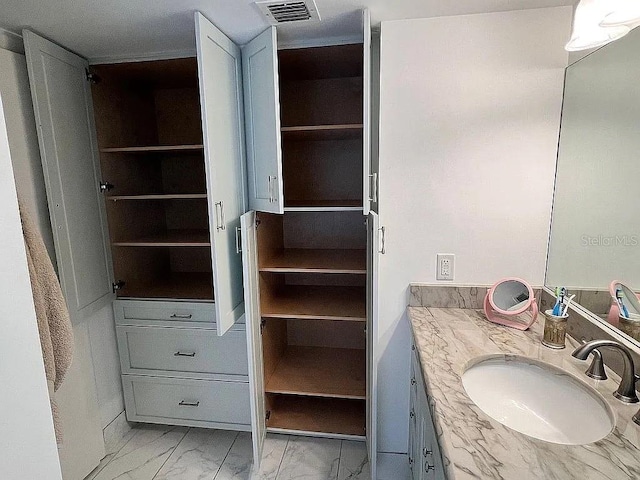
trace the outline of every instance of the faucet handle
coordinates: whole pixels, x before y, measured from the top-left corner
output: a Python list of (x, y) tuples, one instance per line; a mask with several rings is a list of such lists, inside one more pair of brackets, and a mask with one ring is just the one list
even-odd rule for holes
[(590, 366), (585, 372), (588, 377), (598, 380), (605, 380), (608, 378), (605, 369), (601, 352), (597, 349), (592, 350), (593, 358)]

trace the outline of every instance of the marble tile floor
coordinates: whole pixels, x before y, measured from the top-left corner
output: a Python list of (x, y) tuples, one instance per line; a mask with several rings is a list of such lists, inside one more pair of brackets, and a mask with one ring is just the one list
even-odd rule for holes
[(140, 425), (133, 428), (85, 480), (301, 480), (370, 480), (365, 442), (269, 434), (266, 439), (260, 469), (252, 469), (252, 452), (251, 437), (249, 433), (156, 425)]

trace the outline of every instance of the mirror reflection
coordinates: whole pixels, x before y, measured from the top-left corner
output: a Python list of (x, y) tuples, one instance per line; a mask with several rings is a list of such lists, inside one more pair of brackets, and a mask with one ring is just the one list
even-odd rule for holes
[[(640, 128), (640, 40), (640, 29), (636, 29), (624, 38), (608, 45), (585, 57), (567, 68), (560, 137), (546, 282), (548, 288), (565, 287), (576, 296), (575, 301), (591, 312), (599, 319), (617, 327), (640, 342), (640, 319), (632, 309), (640, 288)], [(617, 298), (612, 282), (617, 283), (623, 298)], [(628, 311), (626, 317), (620, 300)]]

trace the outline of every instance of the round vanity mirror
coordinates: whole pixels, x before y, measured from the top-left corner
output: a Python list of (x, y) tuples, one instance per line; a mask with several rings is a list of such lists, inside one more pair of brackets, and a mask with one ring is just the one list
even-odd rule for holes
[[(538, 308), (532, 287), (526, 282), (518, 278), (506, 278), (493, 285), (489, 290), (485, 298), (484, 307), (485, 314), (488, 320), (495, 323), (521, 330), (526, 330), (537, 320)], [(523, 318), (525, 312), (530, 312)]]

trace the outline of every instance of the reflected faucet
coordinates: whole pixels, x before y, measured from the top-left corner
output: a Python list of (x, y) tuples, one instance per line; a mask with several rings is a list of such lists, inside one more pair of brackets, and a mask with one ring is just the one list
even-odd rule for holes
[[(609, 340), (594, 340), (575, 349), (571, 356), (581, 360), (586, 360), (591, 352), (596, 349), (603, 347), (608, 347), (616, 349), (623, 354), (624, 366), (620, 384), (618, 388), (613, 395), (622, 402), (630, 404), (639, 402), (635, 387), (635, 383), (640, 377), (635, 374), (635, 369), (633, 359), (629, 350), (621, 344), (617, 342)], [(640, 423), (640, 412), (634, 416), (634, 422)]]

